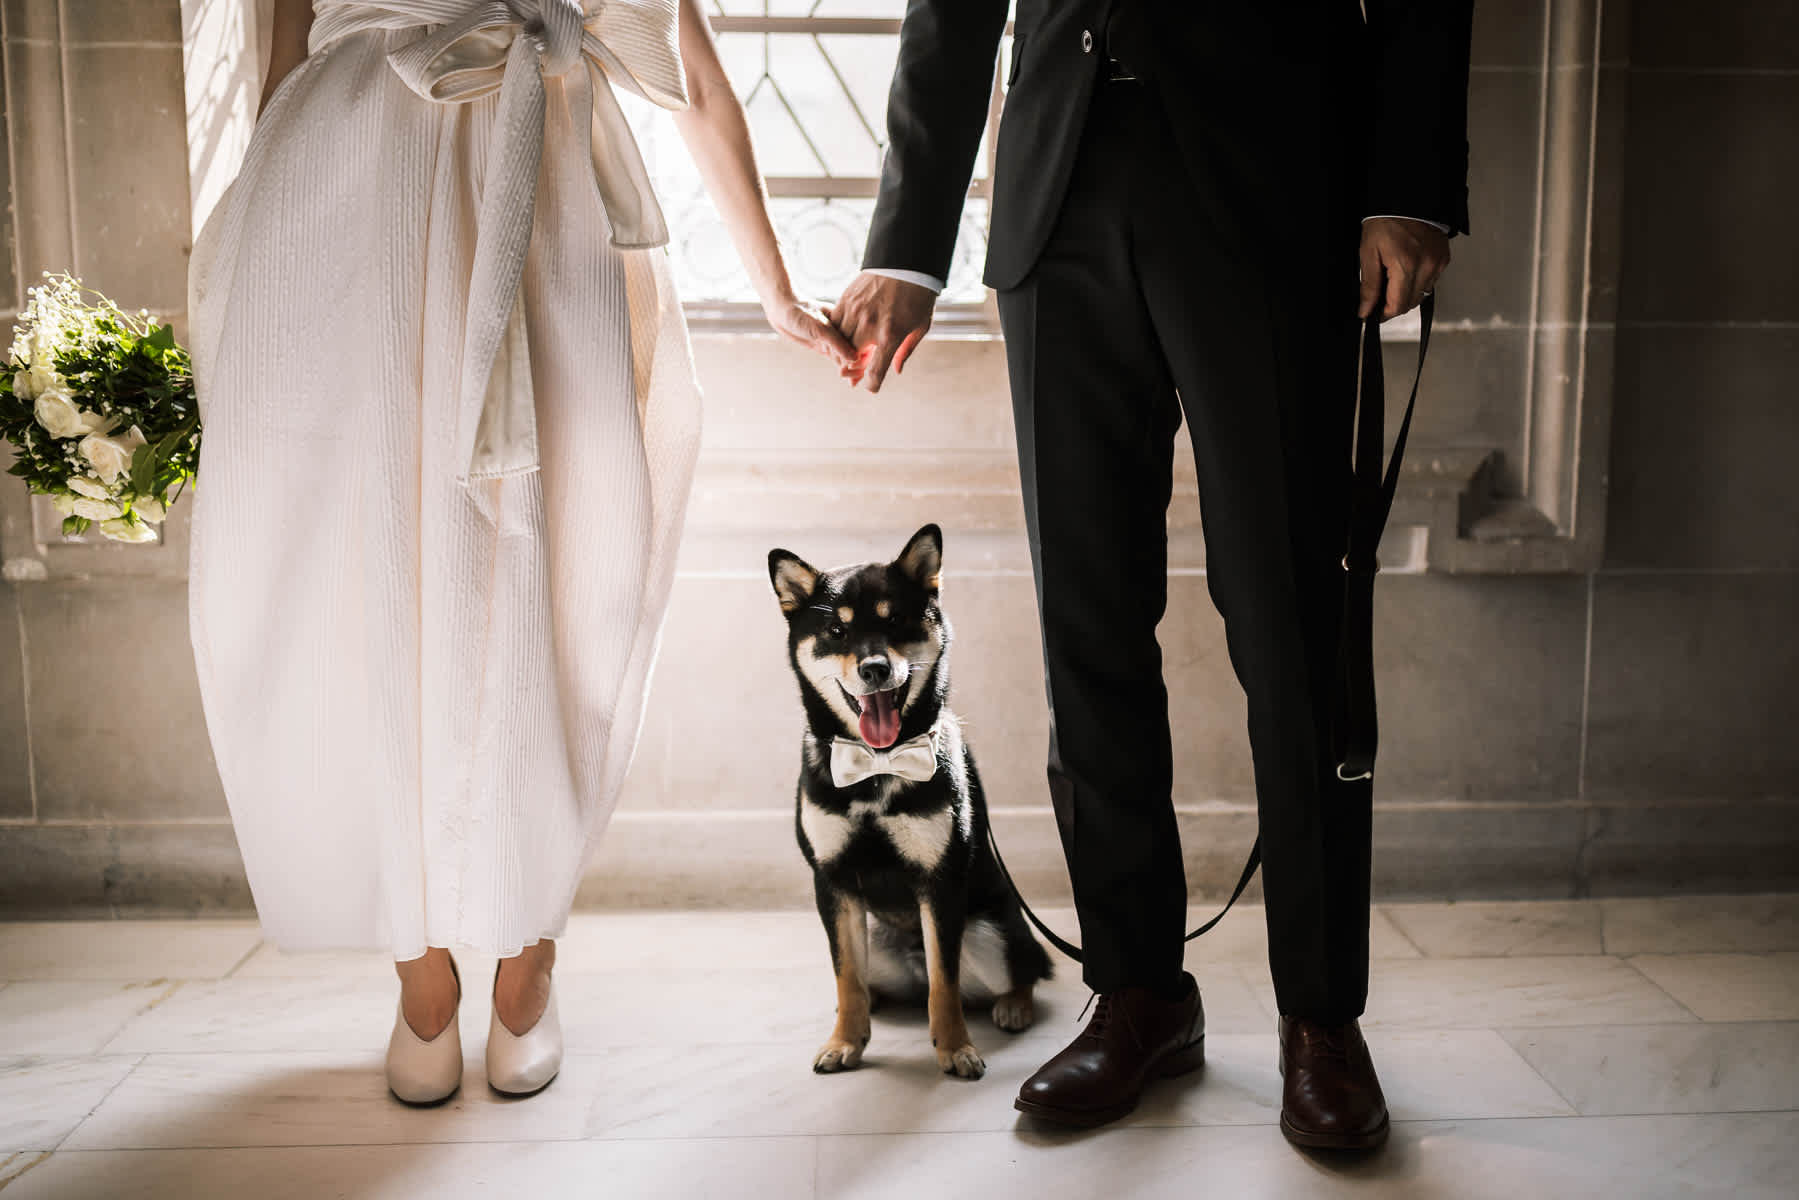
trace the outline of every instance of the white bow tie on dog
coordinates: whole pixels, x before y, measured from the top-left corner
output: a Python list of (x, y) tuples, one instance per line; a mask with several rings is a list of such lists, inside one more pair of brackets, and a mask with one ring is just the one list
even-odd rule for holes
[(843, 788), (877, 775), (889, 775), (920, 782), (931, 779), (936, 771), (936, 736), (934, 730), (882, 750), (873, 749), (858, 739), (833, 738), (831, 750), (831, 772), (834, 786)]

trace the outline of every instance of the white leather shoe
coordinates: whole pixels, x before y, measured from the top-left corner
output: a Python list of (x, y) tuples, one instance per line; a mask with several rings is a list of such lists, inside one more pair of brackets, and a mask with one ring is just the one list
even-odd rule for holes
[(521, 1035), (512, 1034), (495, 1010), (491, 1019), (486, 1051), (487, 1078), (491, 1087), (502, 1094), (515, 1097), (531, 1095), (546, 1088), (559, 1072), (563, 1055), (563, 1037), (558, 1015), (554, 983), (544, 1011), (533, 1027)]
[[(444, 1029), (428, 1041), (419, 1037), (406, 1021), (402, 1002), (386, 1054), (386, 1075), (388, 1086), (397, 1099), (411, 1105), (434, 1105), (449, 1099), (460, 1087), (463, 1059), (459, 1035), (459, 1018), (454, 1013)], [(458, 974), (458, 1001), (460, 997), (460, 983)]]

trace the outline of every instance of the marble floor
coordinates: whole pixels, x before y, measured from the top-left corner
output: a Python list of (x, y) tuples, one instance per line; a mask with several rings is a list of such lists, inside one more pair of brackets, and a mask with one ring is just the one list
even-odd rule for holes
[[(879, 1012), (865, 1068), (824, 1078), (808, 1069), (834, 1004), (822, 934), (810, 913), (652, 913), (578, 915), (561, 947), (558, 975), (569, 1053), (561, 1078), (538, 1098), (508, 1102), (482, 1085), (480, 1056), (488, 1012), (479, 982), (464, 1000), (465, 1088), (438, 1110), (407, 1110), (387, 1097), (379, 1069), (397, 991), (390, 965), (371, 955), (286, 956), (263, 944), (251, 921), (179, 921), (0, 925), (0, 1181), (6, 1200), (34, 1197), (740, 1197), (1336, 1197), (1792, 1197), (1799, 1194), (1799, 895), (1569, 902), (1384, 905), (1375, 912), (1373, 992), (1365, 1024), (1394, 1114), (1393, 1142), (1380, 1156), (1347, 1160), (1293, 1151), (1279, 1136), (1273, 1005), (1259, 911), (1240, 911), (1188, 954), (1209, 1009), (1208, 1065), (1200, 1074), (1156, 1088), (1133, 1117), (1108, 1130), (1074, 1135), (1030, 1124), (1010, 1106), (1020, 1081), (1075, 1031), (1086, 993), (1067, 964), (1043, 997), (1037, 1027), (1016, 1036), (973, 1022), (990, 1073), (975, 1083), (938, 1074), (918, 1012)], [(465, 980), (490, 979), (491, 963), (463, 961)]]

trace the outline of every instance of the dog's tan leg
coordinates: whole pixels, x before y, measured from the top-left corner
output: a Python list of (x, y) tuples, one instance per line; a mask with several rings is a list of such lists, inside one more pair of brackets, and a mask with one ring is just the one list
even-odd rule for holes
[(864, 906), (855, 898), (839, 895), (835, 897), (835, 917), (828, 926), (836, 976), (837, 1012), (835, 1025), (829, 1038), (814, 1059), (814, 1072), (829, 1073), (858, 1067), (871, 1033), (869, 992), (866, 984), (867, 924)]
[(956, 971), (960, 960), (960, 945), (946, 945), (928, 897), (920, 902), (920, 910), (928, 980), (928, 1024), (932, 1041), (941, 1069), (962, 1078), (981, 1078), (987, 1066), (972, 1042), (966, 1023)]
[(996, 1026), (1009, 1032), (1019, 1032), (1031, 1026), (1035, 1020), (1033, 986), (1028, 984), (1002, 994), (996, 998), (992, 1010), (992, 1018)]

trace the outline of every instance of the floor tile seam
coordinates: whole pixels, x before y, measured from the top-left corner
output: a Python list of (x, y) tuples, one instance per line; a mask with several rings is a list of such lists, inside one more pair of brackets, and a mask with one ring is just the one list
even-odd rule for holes
[[(1498, 1023), (1410, 1023), (1399, 1026), (1365, 1018), (1362, 1023), (1365, 1034), (1419, 1034), (1541, 1030), (1617, 1029), (1722, 1027), (1733, 1025), (1799, 1024), (1790, 1018), (1673, 1021), (1665, 1018), (1537, 1023), (1513, 1021)], [(45, 1051), (45, 1055), (63, 1058), (196, 1055), (274, 1055), (380, 1053), (379, 1039), (373, 1040), (366, 1047), (349, 1045), (319, 1049), (297, 1049), (287, 1046), (174, 1049), (150, 1048), (143, 1044), (128, 1048), (111, 1048), (119, 1039), (115, 1035), (106, 1048), (91, 1055)], [(809, 1053), (817, 1048), (817, 1036), (713, 1041), (682, 1041), (680, 1050), (800, 1049)], [(567, 1058), (601, 1058), (627, 1051), (669, 1049), (667, 1042), (654, 1040), (567, 1050)], [(1022, 1046), (1053, 1045), (1062, 1040), (1059, 1035), (1026, 1035), (1012, 1042), (991, 1042), (994, 1046), (1017, 1045)], [(1210, 1029), (1212, 1036), (1235, 1037), (1275, 1037), (1271, 1016), (1268, 1030)], [(1078, 1026), (1070, 1026), (1066, 1035), (1069, 1041), (1080, 1031)]]
[(1565, 1021), (1547, 1022), (1540, 1024), (1510, 1020), (1499, 1023), (1477, 1024), (1416, 1024), (1396, 1025), (1365, 1017), (1362, 1022), (1363, 1033), (1402, 1033), (1407, 1032), (1430, 1033), (1509, 1029), (1526, 1030), (1587, 1029), (1593, 1028), (1634, 1029), (1661, 1026), (1675, 1026), (1686, 1028), (1720, 1023), (1712, 1022), (1670, 1020), (1665, 1017), (1643, 1019), (1639, 1018), (1573, 1022)]
[[(105, 1055), (110, 1052), (123, 1054), (148, 1053), (144, 1051), (112, 1051), (111, 1049), (132, 1025), (170, 999), (184, 986), (184, 982), (171, 980), (161, 993), (123, 1019), (101, 1045), (93, 1052), (97, 1055)], [(153, 980), (144, 986), (154, 986)]]
[[(185, 1153), (245, 1151), (340, 1150), (458, 1146), (490, 1147), (581, 1144), (586, 1143), (615, 1145), (635, 1143), (650, 1144), (695, 1143), (801, 1142), (828, 1137), (884, 1136), (890, 1133), (935, 1136), (938, 1131), (872, 1131), (868, 1133), (817, 1133), (813, 1132), (729, 1134), (717, 1133), (683, 1133), (663, 1135), (625, 1134), (614, 1136), (607, 1133), (527, 1138), (423, 1139), (378, 1141), (272, 1142), (217, 1144), (93, 1146), (56, 1150), (61, 1155)], [(1010, 1133), (1009, 1129), (946, 1130), (953, 1134)]]
[(264, 946), (269, 944), (259, 935), (251, 946), (219, 979), (223, 980), (234, 978), (238, 970), (244, 966), (261, 951)]
[(0, 1167), (7, 1165), (13, 1158), (28, 1155), (36, 1155), (15, 1174), (0, 1176), (0, 1190), (3, 1190), (51, 1158), (55, 1152), (48, 1150), (21, 1150), (21, 1151), (6, 1153), (4, 1158), (0, 1160)]
[(1419, 957), (1428, 957), (1423, 947), (1417, 943), (1405, 929), (1392, 910), (1397, 906), (1391, 904), (1377, 903), (1372, 906), (1399, 935), (1404, 942), (1415, 950)]
[[(659, 1135), (638, 1133), (600, 1134), (522, 1139), (517, 1137), (461, 1140), (411, 1140), (299, 1143), (283, 1142), (199, 1145), (88, 1147), (55, 1150), (60, 1155), (185, 1153), (245, 1151), (307, 1151), (458, 1146), (516, 1146), (582, 1144), (622, 1144), (737, 1143), (840, 1139), (989, 1137), (1030, 1133), (1055, 1137), (1060, 1134), (1069, 1142), (1081, 1140), (1081, 1132), (1039, 1128), (1018, 1124), (988, 1129), (892, 1130), (728, 1134), (720, 1133), (682, 1133)], [(1799, 1116), (1799, 1108), (1672, 1112), (1465, 1116), (1393, 1118), (1392, 1125), (1399, 1127), (1536, 1122), (1641, 1122), (1675, 1119)], [(1135, 1123), (1111, 1127), (1107, 1132), (1118, 1134), (1134, 1132), (1160, 1134), (1201, 1129), (1274, 1129), (1279, 1119), (1245, 1121)]]
[(1660, 1028), (1672, 1030), (1727, 1029), (1740, 1026), (1786, 1026), (1799, 1028), (1799, 1017), (1781, 1018), (1749, 1018), (1644, 1021), (1623, 1023), (1615, 1022), (1587, 1021), (1572, 1022), (1562, 1025), (1518, 1025), (1510, 1023), (1497, 1024), (1490, 1027), (1503, 1035), (1510, 1032), (1562, 1031), (1585, 1031), (1615, 1029), (1647, 1029)]
[(141, 1066), (146, 1055), (135, 1055), (136, 1060), (106, 1091), (62, 1136), (51, 1149), (52, 1153), (57, 1152), (84, 1125), (97, 1113)]
[(1690, 1007), (1646, 973), (1635, 961), (1636, 956), (1620, 956), (1619, 960), (1639, 977), (1666, 997), (1680, 1009), (1690, 1015), (1694, 1022), (1709, 1023)]
[[(165, 974), (149, 978), (137, 976), (91, 975), (45, 975), (29, 977), (11, 977), (3, 982), (10, 984), (39, 983), (81, 983), (108, 984), (124, 987), (131, 986), (148, 987), (163, 984), (175, 985), (210, 984), (226, 981), (227, 975), (175, 975)], [(295, 981), (309, 979), (332, 978), (329, 976), (295, 976), (290, 978)], [(265, 978), (258, 976), (247, 976), (238, 978), (254, 979)]]
[(1605, 953), (1581, 950), (1538, 950), (1520, 951), (1508, 950), (1484, 954), (1465, 954), (1447, 955), (1421, 950), (1417, 957), (1374, 956), (1371, 961), (1386, 963), (1396, 962), (1407, 963), (1413, 962), (1488, 961), (1540, 958), (1560, 959), (1613, 957)]
[(1516, 1045), (1504, 1030), (1494, 1028), (1491, 1032), (1507, 1049), (1510, 1054), (1528, 1071), (1545, 1085), (1569, 1110), (1569, 1115), (1579, 1116), (1585, 1114), (1581, 1107), (1554, 1082), (1521, 1053)]
[[(1372, 1022), (1367, 1028), (1376, 1035), (1492, 1032), (1509, 1041), (1510, 1035), (1552, 1032), (1584, 1032), (1618, 1030), (1731, 1030), (1736, 1027), (1799, 1027), (1799, 1018), (1742, 1018), (1717, 1020), (1582, 1021), (1538, 1024), (1511, 1022), (1482, 1025), (1388, 1025)], [(88, 1053), (50, 1052), (7, 1055), (11, 1059), (45, 1060), (43, 1064), (116, 1058), (221, 1057), (239, 1055), (298, 1057), (333, 1057), (381, 1053), (380, 1039), (372, 1039), (366, 1047), (347, 1046), (310, 1049), (277, 1048), (261, 1049), (239, 1047), (166, 1050), (137, 1049)], [(817, 1037), (795, 1037), (723, 1042), (683, 1042), (683, 1048), (814, 1049)], [(571, 1060), (610, 1058), (623, 1051), (664, 1048), (666, 1043), (649, 1041), (567, 1051), (566, 1057)], [(1213, 1030), (1211, 1036), (1226, 1038), (1259, 1038), (1276, 1036), (1272, 1030)], [(1046, 1035), (1027, 1036), (993, 1044), (999, 1046), (1026, 1046), (1056, 1040)], [(1069, 1026), (1070, 1037), (1079, 1032), (1079, 1026)], [(20, 1063), (9, 1069), (19, 1069), (28, 1064)]]

